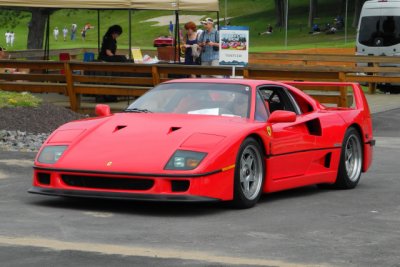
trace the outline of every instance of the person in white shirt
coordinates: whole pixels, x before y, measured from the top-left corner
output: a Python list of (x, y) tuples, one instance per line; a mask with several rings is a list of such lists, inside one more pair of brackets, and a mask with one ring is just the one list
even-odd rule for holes
[(11, 39), (10, 41), (10, 39), (11, 35), (10, 37), (10, 33), (8, 30), (5, 34), (6, 42), (6, 46), (9, 46), (10, 44)]
[(58, 27), (55, 27), (53, 31), (54, 38), (57, 42), (59, 33)]
[(75, 40), (77, 28), (77, 24), (72, 24), (71, 29), (71, 35), (70, 39), (73, 40)]
[(65, 42), (67, 37), (68, 31), (68, 30), (66, 26), (63, 28), (63, 39)]
[(12, 31), (10, 34), (10, 43), (11, 47), (13, 47), (15, 39), (15, 33)]

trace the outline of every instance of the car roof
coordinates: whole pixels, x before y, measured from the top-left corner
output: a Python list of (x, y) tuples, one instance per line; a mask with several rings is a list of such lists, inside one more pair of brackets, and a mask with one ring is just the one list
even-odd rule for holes
[(230, 84), (242, 84), (252, 86), (256, 86), (266, 84), (282, 85), (283, 84), (278, 82), (266, 80), (240, 79), (232, 78), (231, 79), (211, 78), (185, 78), (183, 79), (176, 79), (165, 82), (166, 83), (209, 83)]
[(300, 95), (309, 103), (315, 108), (320, 108), (321, 104), (316, 100), (309, 95), (305, 93), (301, 90), (291, 85), (284, 82), (279, 82), (268, 80), (239, 79), (233, 78), (228, 79), (216, 78), (185, 78), (181, 79), (176, 79), (165, 82), (163, 84), (174, 83), (207, 83), (230, 84), (238, 84), (250, 86), (254, 88), (264, 85), (272, 85), (283, 86), (293, 92), (295, 92)]

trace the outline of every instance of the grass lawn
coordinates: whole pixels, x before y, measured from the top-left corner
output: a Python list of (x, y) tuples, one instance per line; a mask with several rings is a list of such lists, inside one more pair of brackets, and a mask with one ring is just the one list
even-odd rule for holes
[[(232, 25), (244, 25), (250, 27), (250, 52), (258, 52), (291, 49), (297, 49), (327, 47), (355, 47), (355, 28), (348, 27), (348, 39), (346, 43), (343, 31), (330, 35), (323, 34), (315, 35), (309, 34), (309, 28), (307, 27), (308, 9), (309, 0), (290, 1), (288, 30), (288, 46), (285, 48), (285, 33), (284, 29), (275, 28), (273, 34), (259, 36), (258, 32), (264, 32), (268, 24), (275, 25), (274, 6), (274, 1), (256, 0), (228, 0), (227, 16)], [(59, 10), (51, 15), (50, 26), (50, 49), (97, 47), (98, 30), (97, 19), (98, 12), (94, 10)], [(154, 26), (157, 22), (145, 22), (145, 20), (166, 15), (173, 15), (173, 11), (132, 11), (132, 45), (147, 49), (152, 48), (153, 38), (168, 34), (168, 26)], [(100, 11), (100, 37), (102, 37), (108, 27), (114, 24), (119, 24), (123, 27), (124, 32), (117, 42), (120, 48), (128, 48), (128, 11), (112, 10)], [(339, 6), (335, 1), (319, 0), (318, 18), (314, 21), (321, 25), (333, 22), (333, 18), (339, 13)], [(19, 50), (26, 49), (28, 26), (30, 18), (28, 15), (22, 19), (17, 27), (13, 30), (16, 34), (15, 46), (8, 50)], [(62, 41), (62, 30), (65, 25), (69, 29), (72, 23), (78, 24), (77, 40), (73, 41), (69, 40), (69, 34), (66, 42)], [(88, 31), (86, 41), (81, 40), (80, 30), (86, 22), (96, 27)], [(182, 12), (183, 15), (199, 15), (216, 18), (216, 12)], [(220, 19), (223, 23), (225, 8), (225, 0), (220, 0)], [(55, 41), (52, 34), (53, 29), (57, 26), (60, 31), (59, 40)], [(7, 29), (0, 26), (1, 46), (5, 45), (4, 34)], [(352, 11), (354, 7), (350, 5), (348, 10)], [(353, 17), (349, 16), (350, 25)]]
[(0, 108), (9, 107), (36, 107), (41, 104), (41, 99), (37, 98), (31, 94), (27, 92), (17, 93), (19, 92), (9, 92), (0, 90)]

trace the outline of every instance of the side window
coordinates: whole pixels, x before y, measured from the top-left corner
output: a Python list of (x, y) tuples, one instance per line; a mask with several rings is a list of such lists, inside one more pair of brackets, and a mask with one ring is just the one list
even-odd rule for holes
[(292, 103), (293, 109), (294, 109), (293, 111), (297, 114), (301, 114), (303, 113), (294, 97), (293, 96), (288, 90), (287, 93), (287, 94), (290, 99), (290, 100)]
[(274, 90), (270, 96), (267, 101), (268, 101), (270, 110), (271, 113), (277, 110), (285, 110), (285, 105), (283, 100), (281, 96), (277, 91), (278, 90)]
[(301, 114), (301, 111), (292, 95), (283, 87), (271, 85), (272, 86), (267, 86), (259, 88), (264, 99), (268, 104), (270, 113), (271, 113), (277, 110), (283, 110), (292, 111), (296, 113), (297, 114)]
[(267, 121), (268, 117), (268, 112), (265, 106), (264, 100), (262, 96), (261, 97), (260, 92), (257, 92), (256, 101), (255, 116), (255, 120), (258, 121), (264, 122)]
[(294, 101), (294, 102), (297, 106), (300, 111), (299, 115), (301, 112), (302, 114), (307, 113), (314, 111), (314, 110), (311, 104), (305, 99), (297, 94), (293, 92), (289, 92), (290, 96), (293, 97)]

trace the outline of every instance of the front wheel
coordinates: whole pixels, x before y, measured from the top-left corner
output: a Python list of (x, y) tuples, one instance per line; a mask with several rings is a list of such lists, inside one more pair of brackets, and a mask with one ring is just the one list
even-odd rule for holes
[(341, 189), (351, 189), (356, 187), (360, 179), (362, 170), (363, 156), (362, 145), (361, 138), (359, 132), (355, 128), (351, 127), (346, 132), (343, 142), (338, 173), (338, 175), (335, 183), (335, 187)]
[(234, 196), (233, 203), (236, 208), (249, 208), (255, 205), (261, 196), (264, 180), (265, 166), (260, 144), (253, 138), (247, 138), (240, 147), (236, 162), (234, 182)]

